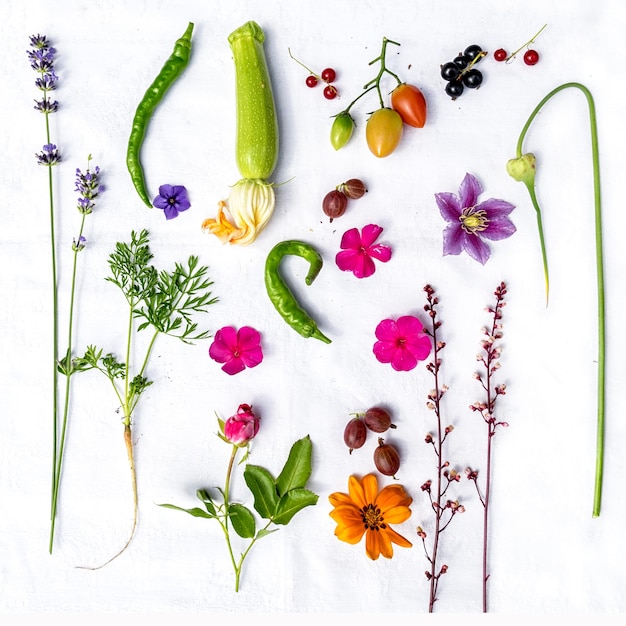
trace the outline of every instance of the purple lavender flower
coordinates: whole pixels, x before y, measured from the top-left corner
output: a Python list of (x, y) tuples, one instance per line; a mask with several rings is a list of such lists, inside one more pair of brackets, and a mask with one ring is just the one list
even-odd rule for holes
[(53, 113), (58, 110), (59, 103), (50, 99), (47, 93), (56, 89), (58, 78), (54, 70), (54, 58), (56, 51), (50, 44), (46, 36), (38, 35), (34, 35), (30, 37), (31, 50), (26, 51), (32, 69), (39, 74), (35, 82), (37, 88), (43, 92), (43, 98), (40, 100), (35, 100), (36, 103), (34, 108), (45, 114)]
[(164, 210), (166, 219), (172, 219), (178, 216), (179, 212), (189, 209), (191, 205), (189, 201), (187, 191), (184, 186), (170, 185), (163, 185), (159, 187), (159, 195), (154, 198), (153, 205), (157, 208)]
[(443, 234), (443, 255), (458, 255), (464, 250), (474, 259), (484, 265), (489, 258), (491, 250), (482, 239), (499, 240), (507, 238), (517, 230), (508, 217), (509, 213), (515, 208), (513, 204), (497, 199), (489, 199), (478, 204), (478, 197), (484, 191), (478, 180), (467, 172), (459, 188), (458, 196), (450, 192), (436, 193), (435, 198), (442, 216), (448, 223)]
[(75, 238), (72, 244), (72, 250), (76, 252), (80, 252), (81, 251), (85, 248), (87, 241), (85, 237), (81, 235), (81, 237), (80, 235), (77, 242)]
[[(75, 191), (80, 194), (78, 201), (77, 207), (80, 213), (85, 214), (90, 214), (95, 206), (94, 200), (105, 190), (104, 185), (100, 184), (99, 178), (100, 174), (100, 169), (97, 165), (92, 172), (88, 165), (87, 171), (83, 174), (79, 168), (76, 169)], [(91, 156), (88, 156), (88, 164), (91, 160)]]
[(61, 157), (56, 145), (54, 144), (44, 144), (42, 152), (35, 154), (38, 164), (46, 166), (51, 166), (55, 165), (61, 161)]

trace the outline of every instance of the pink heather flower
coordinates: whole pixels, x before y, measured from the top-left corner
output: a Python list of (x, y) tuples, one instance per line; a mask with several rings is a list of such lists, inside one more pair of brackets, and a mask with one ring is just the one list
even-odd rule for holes
[(246, 404), (241, 404), (238, 408), (236, 415), (231, 416), (224, 422), (224, 438), (229, 442), (238, 446), (245, 446), (257, 435), (260, 425), (260, 418), (255, 415), (250, 405)]
[(343, 234), (340, 245), (342, 250), (336, 256), (336, 264), (342, 271), (352, 271), (357, 278), (364, 278), (372, 275), (376, 270), (373, 258), (385, 263), (391, 258), (392, 252), (390, 247), (380, 244), (373, 245), (384, 229), (378, 225), (370, 224), (363, 227), (360, 235), (357, 228), (350, 229)]
[(418, 362), (426, 359), (431, 352), (431, 339), (424, 333), (422, 322), (415, 316), (402, 316), (395, 321), (391, 319), (382, 320), (378, 325), (375, 332), (378, 341), (374, 344), (373, 351), (377, 359), (382, 363), (390, 363), (393, 369), (397, 371), (409, 371), (415, 368)]
[(209, 356), (218, 363), (224, 363), (222, 370), (228, 374), (233, 375), (243, 371), (246, 367), (251, 368), (262, 362), (263, 356), (259, 332), (250, 326), (243, 326), (237, 331), (233, 326), (227, 326), (219, 330), (215, 335), (214, 340), (209, 349)]
[(464, 250), (474, 259), (484, 265), (489, 258), (491, 250), (482, 239), (499, 240), (507, 238), (517, 231), (508, 216), (515, 207), (510, 203), (497, 199), (491, 199), (478, 203), (478, 198), (483, 190), (481, 184), (473, 175), (466, 173), (457, 195), (447, 192), (435, 194), (435, 199), (442, 216), (448, 223), (443, 234), (443, 255), (458, 255)]

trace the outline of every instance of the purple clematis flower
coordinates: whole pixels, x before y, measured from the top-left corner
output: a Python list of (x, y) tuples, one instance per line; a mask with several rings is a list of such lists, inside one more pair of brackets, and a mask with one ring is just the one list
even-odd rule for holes
[(168, 220), (177, 217), (179, 213), (190, 208), (191, 205), (189, 201), (187, 191), (184, 186), (166, 184), (159, 187), (159, 195), (154, 198), (153, 205), (157, 208), (164, 210), (165, 216)]
[(209, 349), (209, 356), (218, 363), (223, 363), (222, 370), (228, 374), (233, 375), (243, 371), (246, 367), (253, 368), (262, 362), (263, 358), (260, 335), (257, 330), (249, 326), (244, 326), (237, 330), (231, 326), (226, 326), (216, 332), (214, 340)]
[(443, 255), (458, 255), (464, 250), (474, 259), (483, 264), (490, 258), (490, 249), (482, 239), (499, 240), (510, 237), (516, 230), (508, 216), (515, 206), (505, 201), (491, 198), (478, 204), (478, 197), (483, 191), (482, 186), (473, 175), (467, 172), (459, 188), (458, 196), (450, 192), (436, 193), (435, 198), (442, 216), (448, 223), (443, 234)]

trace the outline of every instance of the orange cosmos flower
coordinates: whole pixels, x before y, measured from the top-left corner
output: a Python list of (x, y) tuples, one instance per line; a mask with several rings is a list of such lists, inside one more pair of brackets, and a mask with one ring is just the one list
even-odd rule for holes
[(386, 559), (393, 556), (393, 543), (402, 547), (412, 547), (411, 543), (391, 528), (390, 524), (402, 523), (410, 517), (411, 513), (409, 506), (413, 499), (407, 495), (402, 485), (394, 484), (384, 487), (379, 494), (376, 474), (368, 474), (360, 481), (354, 476), (349, 477), (349, 494), (337, 492), (330, 495), (329, 499), (334, 508), (329, 515), (338, 523), (334, 533), (339, 539), (351, 544), (358, 544), (366, 533), (366, 555), (375, 561), (381, 553)]

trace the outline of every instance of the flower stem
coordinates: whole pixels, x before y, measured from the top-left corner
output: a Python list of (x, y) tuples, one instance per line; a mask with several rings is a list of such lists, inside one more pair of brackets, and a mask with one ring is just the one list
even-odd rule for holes
[(235, 591), (239, 592), (239, 585), (243, 555), (238, 565), (233, 552), (229, 531), (229, 494), (231, 478), (235, 460), (237, 455), (238, 449), (238, 445), (233, 445), (229, 462), (226, 474), (224, 492), (224, 507), (225, 517), (223, 522), (220, 520), (224, 533), (230, 557), (235, 573)]
[[(517, 144), (517, 156), (521, 158), (523, 141), (535, 117), (543, 107), (551, 98), (564, 89), (573, 88), (579, 89), (584, 94), (588, 104), (591, 139), (594, 191), (595, 231), (597, 298), (598, 354), (597, 395), (597, 430), (596, 457), (593, 504), (592, 514), (594, 518), (600, 516), (603, 479), (604, 444), (605, 434), (605, 311), (604, 278), (600, 177), (597, 125), (595, 105), (591, 92), (582, 84), (575, 82), (570, 82), (558, 86), (545, 96), (534, 109), (523, 128)], [(531, 199), (537, 212), (543, 249), (543, 232), (541, 228), (541, 211), (530, 185), (526, 185), (531, 193)], [(544, 261), (547, 282), (547, 264), (544, 251)]]
[[(52, 507), (52, 515), (49, 545), (50, 554), (52, 552), (54, 536), (55, 522), (58, 500), (67, 426), (69, 412), (71, 377), (73, 373), (71, 360), (72, 354), (74, 311), (76, 288), (77, 262), (79, 250), (75, 247), (73, 259), (68, 328), (68, 347), (65, 359), (65, 392), (60, 441), (58, 445), (58, 454), (56, 461), (54, 476)], [(79, 241), (84, 229), (85, 219), (86, 215), (83, 213), (81, 221), (78, 240)]]

